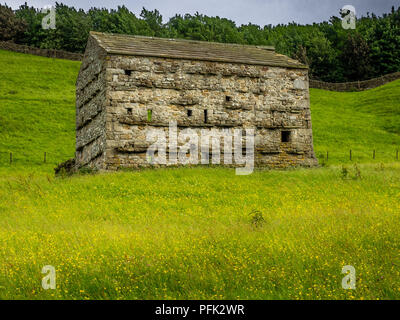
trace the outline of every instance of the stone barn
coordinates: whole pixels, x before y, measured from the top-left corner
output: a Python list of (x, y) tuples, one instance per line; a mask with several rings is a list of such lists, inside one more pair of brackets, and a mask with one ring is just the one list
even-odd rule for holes
[[(134, 168), (152, 166), (145, 152), (151, 144), (146, 138), (146, 131), (152, 128), (162, 129), (167, 133), (171, 121), (176, 122), (177, 132), (189, 128), (197, 132), (208, 130), (225, 133), (237, 129), (254, 129), (254, 166), (259, 167), (282, 168), (292, 166), (313, 166), (318, 164), (313, 149), (312, 127), (310, 109), (308, 67), (283, 55), (276, 53), (272, 47), (254, 46), (109, 34), (91, 32), (76, 85), (76, 168), (87, 166), (103, 170), (114, 170), (121, 167)], [(172, 150), (166, 149), (168, 155)]]

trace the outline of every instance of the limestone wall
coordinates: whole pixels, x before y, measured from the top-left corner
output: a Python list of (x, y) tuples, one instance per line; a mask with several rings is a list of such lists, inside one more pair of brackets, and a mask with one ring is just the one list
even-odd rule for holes
[(331, 91), (346, 92), (359, 91), (363, 91), (375, 88), (396, 80), (400, 79), (400, 72), (396, 72), (372, 79), (363, 81), (359, 81), (342, 83), (330, 83), (314, 80), (310, 80), (310, 88), (322, 89)]
[(81, 61), (83, 55), (79, 53), (67, 52), (67, 51), (51, 49), (42, 49), (20, 44), (17, 44), (10, 41), (0, 41), (0, 49), (5, 50), (22, 53), (36, 55), (45, 57), (63, 59), (77, 61)]
[(105, 108), (107, 96), (106, 91), (106, 55), (93, 39), (89, 38), (89, 40), (76, 85), (76, 148), (75, 159), (78, 167), (89, 165), (101, 169), (104, 167), (106, 140), (106, 117)]
[[(311, 166), (316, 164), (312, 142), (311, 118), (309, 105), (308, 70), (211, 62), (192, 61), (175, 59), (110, 56), (107, 59), (107, 67), (104, 74), (107, 86), (104, 109), (106, 126), (105, 169), (114, 169), (118, 167), (135, 167), (148, 166), (146, 151), (151, 142), (146, 142), (146, 133), (149, 128), (156, 127), (168, 131), (168, 125), (171, 120), (175, 120), (180, 130), (190, 127), (198, 131), (203, 129), (232, 130), (236, 128), (254, 128), (256, 132), (256, 152), (255, 157), (257, 166), (284, 167), (295, 165)], [(291, 132), (289, 142), (281, 142), (281, 130)]]

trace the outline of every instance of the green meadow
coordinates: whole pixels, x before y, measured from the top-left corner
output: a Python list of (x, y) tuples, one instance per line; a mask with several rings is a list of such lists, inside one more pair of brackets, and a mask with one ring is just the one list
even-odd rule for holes
[[(59, 163), (74, 156), (75, 132), (75, 83), (80, 63), (0, 51), (0, 299), (400, 299), (400, 161), (396, 161), (396, 152), (400, 145), (400, 80), (379, 88), (359, 93), (340, 93), (311, 89), (311, 102), (315, 150), (322, 166), (314, 169), (295, 169), (283, 171), (259, 170), (248, 176), (236, 176), (233, 169), (209, 167), (131, 171), (95, 174), (79, 174), (69, 177), (55, 177), (53, 168)], [(56, 290), (43, 290), (42, 285), (42, 267), (50, 264), (56, 268)], [(342, 289), (342, 268), (348, 264), (356, 268), (356, 290)], [(10, 152), (14, 161), (10, 165)]]

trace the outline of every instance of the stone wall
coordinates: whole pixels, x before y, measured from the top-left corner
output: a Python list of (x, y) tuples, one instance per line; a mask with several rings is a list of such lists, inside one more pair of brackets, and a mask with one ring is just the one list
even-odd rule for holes
[[(157, 127), (167, 131), (170, 120), (176, 120), (179, 131), (190, 127), (197, 131), (214, 129), (222, 134), (224, 130), (252, 128), (256, 130), (256, 149), (255, 160), (257, 166), (284, 167), (301, 165), (310, 166), (318, 164), (313, 153), (311, 118), (309, 104), (308, 71), (303, 69), (289, 69), (276, 67), (254, 66), (238, 64), (193, 61), (161, 58), (127, 57), (111, 55), (107, 57), (107, 67), (104, 74), (107, 88), (104, 101), (105, 119), (101, 118), (98, 123), (93, 120), (93, 126), (99, 127), (106, 123), (104, 163), (103, 169), (115, 169), (119, 167), (142, 167), (149, 166), (145, 153), (151, 142), (146, 141), (146, 130)], [(290, 143), (281, 143), (281, 130), (291, 131)], [(78, 135), (83, 135), (86, 143), (88, 133), (81, 131)], [(147, 118), (151, 111), (151, 121)], [(185, 143), (180, 140), (179, 145)], [(205, 109), (207, 113), (205, 120)]]
[(17, 44), (10, 42), (0, 41), (0, 49), (5, 50), (22, 53), (36, 55), (46, 57), (62, 59), (78, 61), (82, 61), (83, 55), (79, 53), (73, 53), (65, 51), (60, 50), (48, 49), (42, 49), (24, 45)]
[(314, 80), (310, 80), (310, 88), (322, 89), (332, 91), (345, 92), (358, 91), (362, 91), (375, 88), (383, 85), (390, 82), (400, 79), (400, 72), (389, 74), (381, 77), (364, 81), (349, 82), (343, 83), (330, 83)]
[(106, 120), (105, 105), (107, 104), (106, 85), (106, 57), (101, 48), (97, 45), (93, 39), (89, 39), (89, 41), (81, 67), (77, 81), (76, 88), (76, 146), (75, 161), (79, 167), (89, 165), (102, 170), (104, 162), (104, 154), (106, 143), (105, 135), (106, 129)]

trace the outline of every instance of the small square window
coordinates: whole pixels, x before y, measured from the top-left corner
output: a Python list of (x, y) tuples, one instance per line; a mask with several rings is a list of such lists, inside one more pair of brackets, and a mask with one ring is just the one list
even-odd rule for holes
[(133, 109), (131, 108), (127, 108), (127, 112), (128, 114), (132, 114)]
[(187, 110), (187, 116), (190, 117), (191, 117), (193, 113), (192, 114), (192, 110)]
[(208, 121), (208, 110), (204, 110), (204, 123), (207, 123)]
[(291, 132), (289, 131), (281, 131), (281, 141), (282, 143), (286, 143), (290, 142), (290, 140)]
[(131, 76), (132, 72), (132, 70), (125, 70), (125, 75), (130, 76)]
[(225, 98), (226, 102), (231, 102), (232, 101), (232, 97), (230, 96), (226, 96)]

